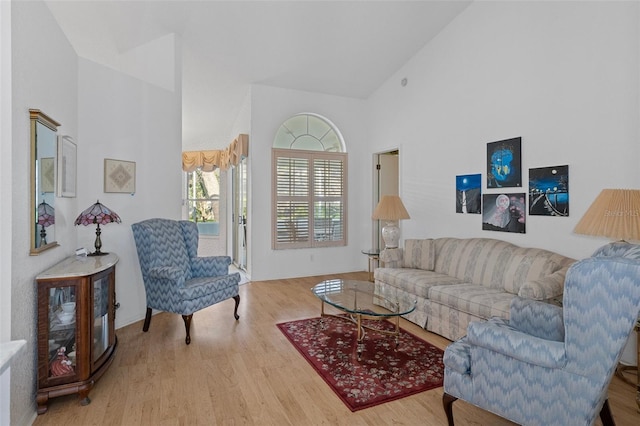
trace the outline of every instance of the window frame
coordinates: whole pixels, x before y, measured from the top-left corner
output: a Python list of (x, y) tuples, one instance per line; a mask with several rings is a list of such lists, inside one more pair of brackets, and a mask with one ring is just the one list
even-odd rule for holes
[[(215, 170), (205, 171), (199, 169), (189, 172), (185, 172), (185, 200), (186, 220), (194, 222), (198, 227), (200, 237), (220, 237), (220, 218), (221, 188), (218, 188), (218, 193), (208, 198), (191, 198), (191, 195), (189, 185), (190, 180), (195, 180), (195, 176), (198, 172), (203, 173), (217, 173), (216, 179), (220, 186), (222, 177), (220, 174), (220, 169), (218, 168), (213, 169)], [(217, 222), (200, 222), (197, 220), (192, 219), (190, 211), (190, 204), (193, 202), (206, 202), (213, 203), (217, 202), (218, 206), (218, 211), (215, 217), (219, 217)], [(217, 224), (217, 232), (210, 233), (206, 232), (206, 228), (199, 225), (207, 223)], [(193, 175), (190, 179), (189, 175)]]
[[(272, 148), (272, 248), (276, 250), (306, 248), (328, 247), (347, 246), (347, 241), (348, 189), (348, 154), (344, 152), (333, 152), (301, 150), (282, 148)], [(282, 159), (301, 160), (307, 162), (307, 171), (306, 193), (299, 195), (278, 195), (278, 162)], [(294, 238), (288, 241), (279, 240), (279, 233), (282, 229), (282, 222), (278, 220), (278, 208), (283, 202), (296, 203), (304, 208), (305, 203), (307, 212), (306, 238), (297, 241), (294, 228)], [(328, 196), (318, 195), (314, 189), (315, 180), (316, 161), (339, 161), (341, 166), (341, 186), (339, 195)], [(338, 202), (341, 207), (340, 221), (338, 230), (342, 232), (340, 239), (333, 239), (333, 231), (330, 239), (322, 239), (316, 238), (316, 225), (319, 219), (326, 220), (327, 218), (317, 218), (315, 214), (315, 206), (319, 203), (333, 203)], [(336, 225), (331, 225), (331, 230), (334, 230)]]

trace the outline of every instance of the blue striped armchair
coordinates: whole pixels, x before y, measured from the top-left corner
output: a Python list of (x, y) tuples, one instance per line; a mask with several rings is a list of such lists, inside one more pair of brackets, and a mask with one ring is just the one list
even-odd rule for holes
[(197, 257), (198, 233), (197, 226), (194, 222), (155, 218), (133, 224), (132, 229), (145, 288), (147, 308), (143, 331), (148, 331), (153, 309), (180, 314), (184, 320), (186, 332), (185, 344), (190, 344), (190, 327), (193, 313), (207, 307), (230, 298), (235, 300), (234, 318), (238, 319), (240, 273), (229, 274), (229, 266), (232, 260), (227, 256)]
[(443, 403), (449, 425), (453, 425), (453, 402), (458, 398), (522, 425), (592, 425), (599, 415), (604, 425), (613, 424), (613, 418), (607, 401), (607, 390), (628, 337), (632, 331), (640, 310), (640, 261), (621, 257), (593, 257), (577, 262), (571, 266), (566, 276), (562, 308), (548, 303), (518, 298), (511, 303), (509, 320), (493, 318), (485, 322), (473, 322), (469, 324), (466, 336), (448, 346), (444, 355), (445, 370)]

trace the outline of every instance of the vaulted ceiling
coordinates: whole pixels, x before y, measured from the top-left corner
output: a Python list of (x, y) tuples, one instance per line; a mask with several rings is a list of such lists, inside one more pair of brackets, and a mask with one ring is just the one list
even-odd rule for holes
[(214, 0), (80, 1), (48, 0), (47, 5), (79, 56), (113, 68), (119, 69), (120, 57), (145, 44), (174, 34), (181, 44), (182, 58), (176, 58), (182, 70), (183, 147), (190, 149), (209, 148), (226, 145), (230, 140), (231, 128), (252, 83), (341, 96), (365, 99), (458, 15), (472, 1), (362, 1), (218, 1)]

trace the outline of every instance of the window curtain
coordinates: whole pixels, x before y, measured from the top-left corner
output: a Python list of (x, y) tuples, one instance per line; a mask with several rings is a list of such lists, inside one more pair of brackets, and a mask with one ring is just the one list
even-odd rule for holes
[(182, 167), (184, 172), (192, 172), (198, 169), (209, 172), (219, 168), (224, 171), (230, 167), (238, 165), (242, 159), (248, 157), (248, 135), (244, 134), (240, 134), (226, 149), (220, 150), (192, 151), (186, 151), (182, 153)]

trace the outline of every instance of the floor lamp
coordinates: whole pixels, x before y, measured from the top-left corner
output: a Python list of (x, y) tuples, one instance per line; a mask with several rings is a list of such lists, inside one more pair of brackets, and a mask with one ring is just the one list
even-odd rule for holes
[[(640, 241), (640, 190), (628, 189), (604, 189), (598, 196), (575, 227), (574, 232), (580, 234), (603, 237), (628, 241)], [(632, 333), (623, 353), (622, 362), (625, 362), (625, 353), (635, 353), (637, 346), (637, 333)], [(622, 370), (637, 370), (639, 360), (635, 359), (635, 365), (619, 365), (616, 372), (619, 376)]]

